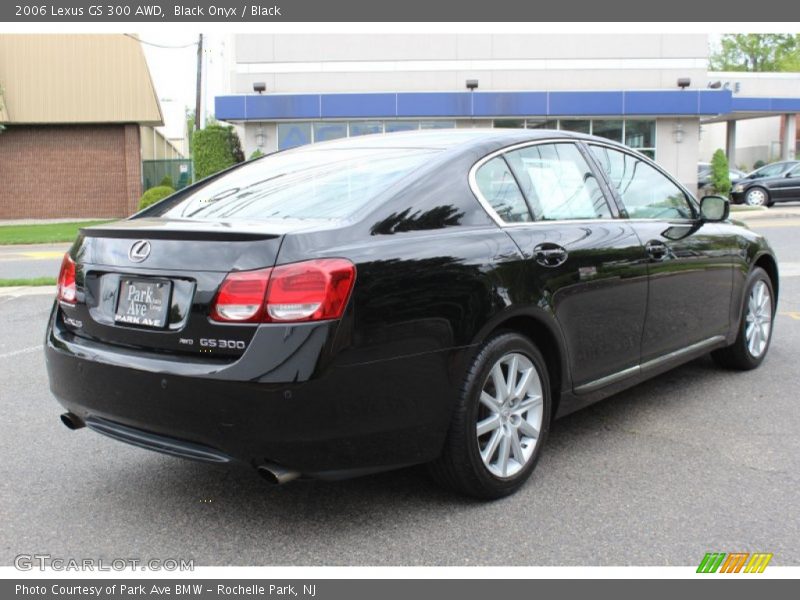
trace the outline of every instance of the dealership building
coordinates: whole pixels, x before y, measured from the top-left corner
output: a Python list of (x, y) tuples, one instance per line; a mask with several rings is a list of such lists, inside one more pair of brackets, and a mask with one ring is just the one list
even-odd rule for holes
[(497, 34), (365, 35), (292, 35), (238, 34), (225, 40), (225, 93), (215, 97), (215, 117), (238, 126), (247, 155), (258, 149), (265, 153), (309, 143), (373, 133), (438, 128), (505, 127), (548, 128), (590, 133), (624, 143), (654, 158), (692, 190), (696, 185), (698, 160), (708, 160), (702, 136), (709, 135), (735, 158), (738, 121), (776, 117), (781, 124), (780, 157), (793, 157), (797, 146), (797, 114), (800, 110), (800, 73), (763, 86), (750, 78), (745, 86), (733, 78), (708, 72), (708, 36), (692, 34), (594, 35)]

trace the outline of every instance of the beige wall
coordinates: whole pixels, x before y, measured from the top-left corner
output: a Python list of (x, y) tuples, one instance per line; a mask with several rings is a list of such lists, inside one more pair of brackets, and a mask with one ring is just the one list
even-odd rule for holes
[(452, 34), (415, 35), (235, 35), (232, 41), (236, 60), (231, 64), (230, 93), (252, 93), (252, 82), (265, 81), (269, 92), (283, 93), (365, 91), (419, 91), (462, 90), (467, 78), (478, 78), (481, 90), (560, 89), (675, 89), (677, 77), (692, 77), (693, 87), (706, 87), (707, 36), (694, 34), (634, 35), (583, 35), (579, 36), (535, 34), (526, 35)]

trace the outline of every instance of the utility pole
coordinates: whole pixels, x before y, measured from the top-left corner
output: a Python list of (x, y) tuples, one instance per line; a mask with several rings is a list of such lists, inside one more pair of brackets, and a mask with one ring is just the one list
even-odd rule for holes
[(199, 130), (201, 126), (201, 101), (202, 79), (203, 42), (203, 35), (202, 32), (199, 36), (197, 47), (197, 64), (196, 87), (196, 100), (194, 122), (194, 127), (195, 131)]

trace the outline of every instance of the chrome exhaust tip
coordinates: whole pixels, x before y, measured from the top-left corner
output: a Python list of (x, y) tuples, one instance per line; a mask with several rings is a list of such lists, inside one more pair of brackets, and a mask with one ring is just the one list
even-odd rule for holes
[(71, 412), (67, 412), (59, 416), (61, 421), (68, 429), (73, 430), (77, 430), (81, 428), (85, 427), (85, 423), (78, 417)]
[(268, 482), (273, 485), (281, 485), (289, 482), (301, 476), (300, 472), (282, 467), (282, 466), (272, 463), (266, 463), (257, 468), (259, 474)]

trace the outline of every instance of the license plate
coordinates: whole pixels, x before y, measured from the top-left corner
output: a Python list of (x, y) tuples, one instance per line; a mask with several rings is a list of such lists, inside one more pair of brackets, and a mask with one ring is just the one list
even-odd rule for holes
[(115, 322), (122, 324), (154, 328), (162, 328), (166, 325), (169, 309), (172, 282), (163, 280), (147, 280), (123, 278), (120, 281), (115, 318)]

